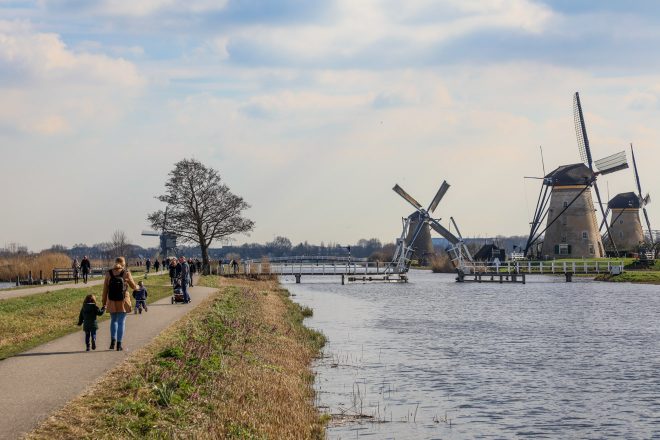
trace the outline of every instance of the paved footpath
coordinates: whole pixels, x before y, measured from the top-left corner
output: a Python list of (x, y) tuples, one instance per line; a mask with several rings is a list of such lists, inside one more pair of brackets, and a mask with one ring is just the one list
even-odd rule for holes
[[(75, 283), (57, 284), (51, 284), (30, 288), (25, 288), (6, 290), (0, 290), (0, 300), (5, 299), (27, 296), (40, 293), (49, 292), (72, 288), (84, 288), (103, 284), (104, 280), (104, 277), (95, 277), (94, 279), (90, 279), (87, 284), (80, 281), (76, 285)], [(159, 275), (165, 273), (163, 270), (158, 272), (151, 272), (150, 275), (153, 276)], [(134, 279), (138, 280), (142, 278), (142, 274), (138, 275), (134, 275)]]
[(59, 409), (96, 381), (107, 371), (124, 360), (132, 352), (146, 345), (166, 328), (191, 310), (218, 289), (203, 287), (194, 287), (189, 289), (192, 300), (191, 304), (171, 304), (171, 296), (149, 305), (149, 311), (140, 315), (128, 314), (126, 322), (126, 331), (123, 342), (125, 349), (121, 352), (108, 350), (110, 340), (109, 333), (109, 320), (101, 322), (97, 334), (98, 347), (96, 351), (86, 352), (82, 330), (47, 343), (43, 345), (0, 362), (0, 439), (15, 439), (30, 431), (54, 411)]

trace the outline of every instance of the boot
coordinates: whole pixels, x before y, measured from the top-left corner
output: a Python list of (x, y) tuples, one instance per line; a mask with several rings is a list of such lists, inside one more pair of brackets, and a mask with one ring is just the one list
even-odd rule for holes
[(119, 351), (123, 351), (122, 345), (121, 341), (117, 341), (117, 346), (116, 350)]
[(109, 348), (110, 350), (114, 350), (115, 349), (115, 345), (116, 341), (115, 339), (111, 339), (111, 343)]
[(86, 347), (86, 351), (90, 351), (90, 347), (87, 343)]
[(91, 345), (92, 350), (96, 350), (96, 344), (95, 340), (92, 340)]

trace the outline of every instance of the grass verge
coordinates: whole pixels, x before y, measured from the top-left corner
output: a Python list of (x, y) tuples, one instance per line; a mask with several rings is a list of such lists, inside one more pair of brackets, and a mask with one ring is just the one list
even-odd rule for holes
[(602, 274), (595, 277), (595, 280), (599, 281), (618, 282), (624, 282), (648, 284), (660, 284), (660, 271), (626, 271), (618, 275)]
[[(99, 285), (86, 288), (73, 288), (8, 299), (0, 301), (0, 359), (4, 359), (69, 333), (81, 330), (77, 325), (78, 317), (85, 296), (90, 293), (95, 295), (100, 305), (101, 301), (103, 285)], [(152, 302), (172, 294), (168, 276), (162, 275), (150, 277), (144, 281), (149, 293), (148, 301)], [(98, 319), (106, 319), (110, 316), (106, 314)]]
[(191, 438), (293, 439), (306, 438), (324, 438), (323, 420), (314, 406), (313, 375), (308, 367), (325, 342), (323, 335), (302, 325), (304, 310), (289, 299), (287, 291), (280, 288), (277, 282), (221, 278), (207, 275), (198, 284), (219, 288), (218, 292), (164, 332), (148, 346), (132, 355), (126, 362), (115, 368), (93, 387), (52, 416), (27, 437), (33, 439), (96, 438)]

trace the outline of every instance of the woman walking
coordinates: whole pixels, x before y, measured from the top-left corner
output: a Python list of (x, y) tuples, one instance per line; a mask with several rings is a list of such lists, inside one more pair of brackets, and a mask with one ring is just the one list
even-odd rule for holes
[(137, 290), (137, 286), (134, 281), (130, 273), (126, 268), (125, 258), (119, 256), (115, 261), (114, 267), (106, 273), (103, 291), (103, 307), (109, 312), (111, 317), (110, 328), (111, 339), (110, 350), (115, 349), (115, 343), (117, 351), (123, 351), (122, 342), (125, 329), (125, 321), (127, 313), (131, 313), (132, 307), (128, 287)]

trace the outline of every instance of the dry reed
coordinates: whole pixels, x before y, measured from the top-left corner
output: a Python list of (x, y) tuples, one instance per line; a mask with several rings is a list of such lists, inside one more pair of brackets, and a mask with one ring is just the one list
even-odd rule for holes
[(432, 272), (437, 273), (450, 273), (454, 272), (454, 267), (448, 255), (437, 255), (430, 258), (431, 264)]
[(50, 278), (53, 268), (66, 268), (71, 266), (72, 261), (65, 253), (43, 252), (38, 254), (23, 254), (7, 257), (0, 258), (0, 281), (12, 281), (19, 277), (26, 280), (31, 270), (33, 278), (37, 279), (41, 270), (44, 278)]

